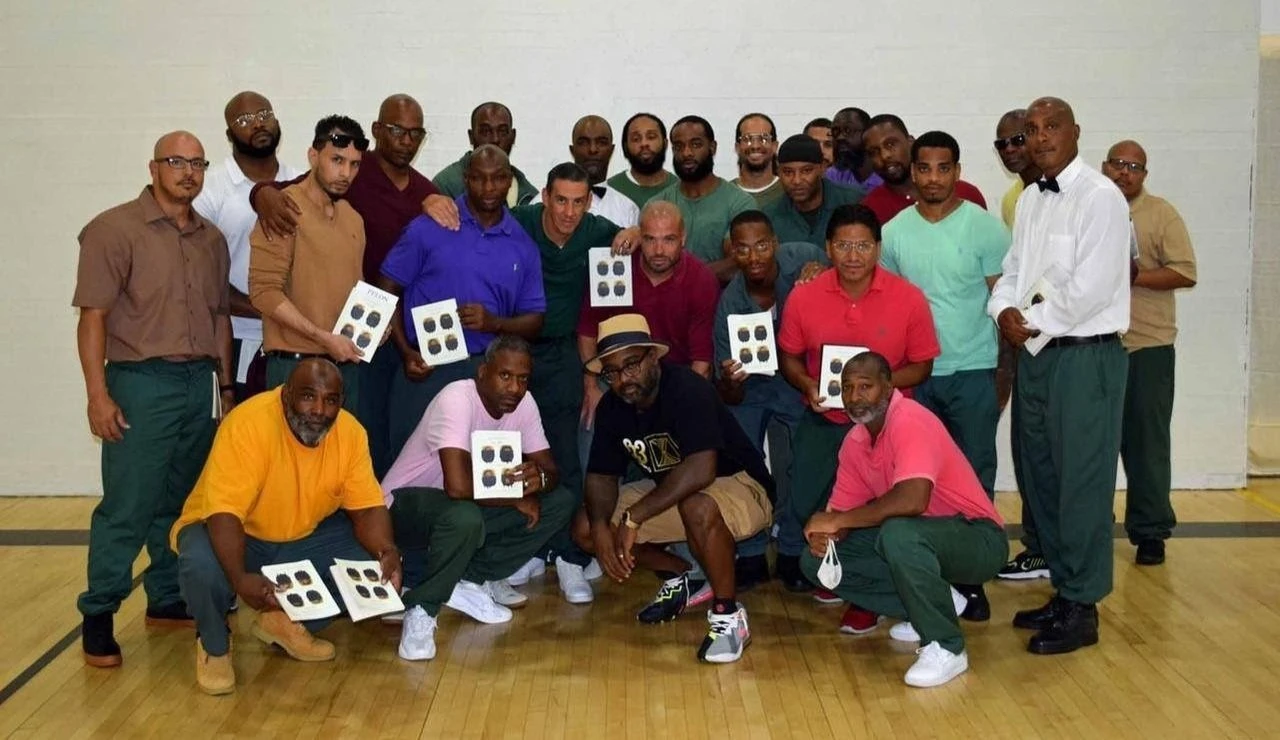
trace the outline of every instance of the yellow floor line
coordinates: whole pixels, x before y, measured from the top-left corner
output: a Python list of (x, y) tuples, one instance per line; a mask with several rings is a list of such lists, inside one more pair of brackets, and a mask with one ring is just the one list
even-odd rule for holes
[(1280, 505), (1272, 502), (1262, 496), (1247, 489), (1243, 489), (1238, 492), (1244, 499), (1267, 510), (1273, 514), (1280, 515)]

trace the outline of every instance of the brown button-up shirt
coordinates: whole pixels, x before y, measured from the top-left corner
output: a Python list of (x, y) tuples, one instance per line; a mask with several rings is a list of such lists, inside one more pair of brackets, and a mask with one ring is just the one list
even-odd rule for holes
[(273, 318), (274, 311), (287, 299), (302, 315), (324, 332), (332, 330), (351, 290), (362, 277), (362, 261), (365, 245), (365, 233), (362, 219), (346, 200), (335, 200), (332, 219), (306, 193), (300, 183), (283, 189), (303, 211), (298, 217), (294, 236), (267, 241), (259, 222), (250, 235), (251, 252), (248, 282), (250, 301), (263, 315), (263, 346), (265, 350), (320, 354), (326, 350), (319, 344)]
[[(1196, 261), (1188, 232), (1183, 221), (1175, 208), (1164, 199), (1142, 192), (1130, 205), (1131, 218), (1138, 243), (1138, 264), (1140, 269), (1153, 269), (1167, 267), (1193, 281), (1197, 279)], [(1174, 291), (1132, 287), (1131, 292), (1131, 315), (1129, 331), (1123, 336), (1123, 344), (1129, 351), (1173, 344), (1177, 334), (1176, 319), (1176, 297)]]
[(137, 198), (103, 212), (86, 225), (79, 235), (80, 252), (73, 306), (106, 310), (106, 360), (111, 361), (137, 361), (155, 358), (180, 359), (217, 358), (221, 355), (215, 337), (216, 317), (229, 314), (228, 272), (229, 252), (224, 237), (217, 228), (193, 210), (184, 230), (164, 214), (148, 185)]

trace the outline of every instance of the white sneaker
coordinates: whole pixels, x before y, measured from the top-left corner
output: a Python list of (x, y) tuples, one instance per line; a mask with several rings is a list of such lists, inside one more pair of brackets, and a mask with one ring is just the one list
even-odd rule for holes
[(425, 661), (434, 658), (436, 651), (434, 636), (437, 626), (436, 618), (428, 615), (421, 606), (415, 605), (407, 610), (404, 617), (401, 638), (398, 650), (399, 658), (410, 661)]
[(588, 565), (584, 569), (584, 576), (589, 580), (597, 580), (603, 577), (603, 571), (597, 559), (596, 558), (592, 558)]
[(542, 558), (534, 557), (528, 561), (513, 573), (505, 579), (511, 586), (522, 586), (528, 583), (531, 578), (544, 575), (546, 570), (546, 563)]
[[(910, 621), (903, 621), (891, 626), (889, 633), (891, 639), (906, 642), (918, 642), (921, 638)], [(956, 615), (960, 615), (967, 605), (967, 599), (953, 587), (950, 590)]]
[(460, 611), (478, 621), (487, 624), (496, 624), (509, 622), (513, 616), (511, 610), (497, 603), (482, 585), (463, 580), (456, 584), (449, 599), (444, 606)]
[(528, 596), (512, 588), (506, 580), (486, 581), (482, 586), (497, 604), (513, 609), (525, 606), (528, 601)]
[[(382, 615), (380, 618), (381, 623), (389, 625), (400, 624), (404, 621), (405, 616), (405, 612), (401, 611)], [(402, 597), (410, 590), (406, 587), (402, 587), (400, 593)]]
[(919, 656), (916, 662), (906, 673), (904, 679), (907, 685), (924, 688), (942, 685), (968, 670), (967, 652), (963, 651), (957, 655), (943, 648), (936, 642), (932, 642), (916, 650)]
[(575, 565), (566, 561), (562, 558), (557, 558), (555, 568), (561, 590), (566, 601), (572, 604), (583, 604), (592, 602), (594, 598), (594, 592), (584, 573), (584, 567)]

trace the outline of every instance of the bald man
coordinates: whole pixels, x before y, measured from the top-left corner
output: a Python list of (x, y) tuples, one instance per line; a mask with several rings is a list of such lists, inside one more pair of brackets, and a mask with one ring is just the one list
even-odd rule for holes
[(232, 368), (228, 248), (221, 231), (192, 208), (209, 165), (200, 141), (191, 134), (180, 130), (159, 138), (148, 166), (152, 181), (137, 198), (98, 214), (79, 234), (80, 254), (73, 305), (81, 309), (76, 340), (87, 393), (89, 430), (101, 440), (103, 498), (91, 515), (87, 589), (77, 600), (83, 617), (82, 640), (85, 662), (96, 667), (120, 666), (123, 655), (113, 635), (113, 615), (132, 589), (132, 564), (145, 544), (150, 562), (143, 577), (148, 625), (191, 625), (191, 619), (177, 587), (177, 560), (166, 545), (166, 533), (177, 517), (210, 448), (218, 418), (235, 404)]
[(1118, 335), (1129, 329), (1129, 213), (1123, 197), (1110, 180), (1084, 163), (1078, 152), (1080, 128), (1068, 103), (1056, 98), (1039, 98), (1028, 107), (1024, 128), (1031, 157), (1043, 176), (1019, 196), (1014, 221), (1013, 241), (987, 306), (1008, 343), (1019, 348), (1015, 400), (1022, 485), (1033, 512), (1056, 593), (1044, 607), (1018, 612), (1013, 625), (1036, 631), (1027, 648), (1034, 654), (1064, 654), (1099, 641), (1097, 605), (1112, 590), (1112, 515), (1128, 360)]
[(639, 207), (627, 196), (609, 186), (605, 182), (614, 148), (613, 132), (607, 120), (597, 115), (588, 115), (579, 119), (573, 127), (569, 149), (574, 162), (586, 171), (592, 196), (589, 212), (609, 220), (620, 228), (632, 227), (638, 224)]
[[(478, 105), (471, 113), (468, 135), (472, 150), (464, 153), (460, 159), (437, 173), (432, 181), (441, 193), (457, 199), (466, 189), (465, 181), (468, 164), (475, 150), (484, 145), (494, 145), (509, 157), (516, 139), (516, 131), (510, 109), (502, 103), (489, 101)], [(528, 203), (539, 193), (538, 188), (531, 183), (521, 171), (508, 163), (512, 174), (512, 181), (505, 198), (507, 207)]]
[(1196, 259), (1186, 226), (1176, 209), (1165, 200), (1146, 192), (1147, 154), (1136, 141), (1126, 140), (1111, 146), (1101, 171), (1115, 183), (1127, 200), (1138, 249), (1137, 270), (1132, 287), (1130, 326), (1122, 340), (1129, 357), (1120, 455), (1127, 478), (1125, 525), (1131, 543), (1137, 547), (1136, 564), (1157, 566), (1165, 560), (1165, 540), (1170, 537), (1177, 520), (1170, 499), (1171, 477), (1171, 447), (1170, 428), (1174, 391), (1175, 340), (1177, 332), (1175, 290), (1192, 288), (1197, 281)]

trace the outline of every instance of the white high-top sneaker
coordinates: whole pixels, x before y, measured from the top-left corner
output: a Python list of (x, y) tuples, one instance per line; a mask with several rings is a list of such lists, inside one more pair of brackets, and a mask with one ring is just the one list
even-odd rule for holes
[(562, 593), (566, 601), (572, 604), (583, 604), (592, 602), (594, 598), (594, 592), (584, 573), (584, 567), (572, 564), (561, 558), (557, 558), (555, 568)]

